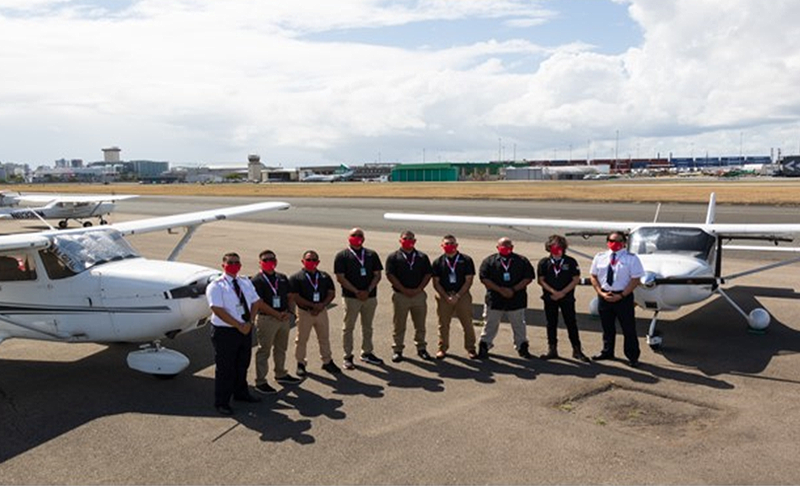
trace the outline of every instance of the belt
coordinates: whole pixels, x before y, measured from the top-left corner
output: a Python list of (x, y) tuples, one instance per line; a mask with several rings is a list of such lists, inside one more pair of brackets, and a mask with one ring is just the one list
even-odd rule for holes
[(305, 307), (298, 305), (297, 307), (301, 310), (308, 312), (309, 312), (313, 309), (310, 307)]

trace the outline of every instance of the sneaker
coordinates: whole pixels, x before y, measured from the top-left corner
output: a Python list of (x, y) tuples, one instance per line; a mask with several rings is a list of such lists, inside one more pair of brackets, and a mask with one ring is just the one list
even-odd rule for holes
[(379, 358), (372, 353), (365, 353), (360, 356), (360, 360), (366, 363), (376, 365), (381, 365), (384, 363), (382, 359)]
[(426, 349), (419, 349), (417, 355), (422, 359), (427, 361), (432, 359), (430, 355), (427, 351)]
[(298, 363), (297, 368), (296, 374), (300, 377), (303, 378), (307, 376), (307, 374), (306, 365), (302, 363)]
[(396, 352), (394, 352), (391, 359), (393, 363), (398, 363), (403, 361), (403, 357), (402, 352), (398, 351)]
[(337, 374), (341, 373), (341, 370), (332, 360), (322, 365), (322, 369), (332, 374)]
[(473, 360), (478, 358), (479, 356), (475, 351), (474, 349), (472, 350), (468, 350), (467, 352), (468, 358)]
[(438, 350), (435, 356), (435, 357), (437, 360), (441, 360), (445, 358), (446, 356), (446, 352), (442, 350)]
[(488, 344), (480, 340), (479, 345), (479, 350), (477, 356), (478, 359), (488, 359), (489, 357), (488, 350), (489, 352)]
[(254, 387), (254, 390), (259, 393), (264, 394), (273, 394), (277, 393), (277, 390), (272, 387), (267, 383), (263, 383)]
[(343, 368), (347, 370), (354, 370), (355, 368), (352, 355), (348, 357), (345, 357), (343, 361)]
[(302, 380), (296, 377), (295, 377), (288, 374), (281, 377), (276, 378), (276, 380), (279, 384), (286, 385), (292, 385), (300, 383)]
[(518, 355), (523, 358), (526, 359), (532, 359), (533, 357), (534, 356), (530, 354), (529, 350), (529, 346), (527, 342), (524, 342), (519, 346), (518, 351)]

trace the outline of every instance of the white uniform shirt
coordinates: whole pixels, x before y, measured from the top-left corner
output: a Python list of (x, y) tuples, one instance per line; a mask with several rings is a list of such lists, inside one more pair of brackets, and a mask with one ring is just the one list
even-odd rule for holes
[[(238, 321), (243, 324), (242, 315), (244, 311), (243, 307), (234, 289), (231, 276), (224, 274), (213, 281), (206, 287), (206, 295), (209, 305), (222, 308)], [(259, 298), (254, 287), (249, 279), (244, 277), (236, 277), (241, 290), (248, 304), (248, 311)], [(212, 312), (211, 325), (222, 327), (232, 327)]]
[(607, 282), (607, 277), (608, 269), (611, 264), (611, 256), (613, 252), (609, 250), (604, 252), (599, 253), (594, 257), (591, 268), (590, 273), (595, 276), (600, 284), (602, 289), (606, 291), (621, 292), (626, 288), (632, 279), (637, 279), (643, 276), (645, 273), (640, 260), (637, 256), (622, 249), (616, 253), (616, 263), (614, 266), (614, 274), (613, 285), (609, 286)]

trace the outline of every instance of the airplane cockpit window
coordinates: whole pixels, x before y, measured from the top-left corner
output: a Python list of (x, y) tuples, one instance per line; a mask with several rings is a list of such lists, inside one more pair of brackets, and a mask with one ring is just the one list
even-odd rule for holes
[(121, 233), (115, 230), (105, 229), (101, 230), (72, 234), (57, 235), (53, 239), (53, 243), (50, 249), (73, 272), (78, 273), (100, 264), (131, 258), (136, 258), (140, 256), (123, 238)]
[(46, 249), (40, 250), (39, 254), (46, 272), (51, 280), (56, 280), (66, 278), (77, 274), (71, 268), (62, 260), (59, 257), (53, 250), (48, 248)]
[(715, 238), (698, 228), (663, 227), (653, 228), (644, 227), (632, 232), (630, 236), (629, 246), (630, 252), (638, 254), (669, 253), (687, 254), (702, 260), (708, 261), (715, 246)]
[(0, 281), (23, 281), (36, 280), (36, 275), (35, 266), (32, 260), (25, 254), (5, 254), (0, 255)]

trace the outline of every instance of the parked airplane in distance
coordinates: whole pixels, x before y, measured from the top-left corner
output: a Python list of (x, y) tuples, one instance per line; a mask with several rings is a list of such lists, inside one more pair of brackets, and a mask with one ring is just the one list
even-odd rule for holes
[[(287, 209), (290, 204), (282, 202), (263, 202), (252, 204), (120, 223), (99, 227), (56, 230), (0, 236), (0, 343), (7, 339), (18, 338), (75, 343), (146, 342), (142, 349), (128, 354), (127, 363), (130, 368), (163, 377), (173, 376), (188, 367), (189, 359), (179, 352), (162, 347), (159, 341), (198, 328), (211, 313), (205, 295), (205, 289), (210, 280), (221, 274), (218, 269), (174, 261), (200, 225), (252, 213)], [(124, 236), (165, 230), (184, 227), (186, 231), (166, 261), (142, 258), (125, 240)]]
[(22, 194), (10, 192), (1, 192), (0, 197), (0, 219), (17, 219), (21, 220), (34, 219), (57, 219), (59, 228), (63, 229), (67, 228), (69, 220), (74, 220), (86, 227), (92, 226), (91, 218), (97, 218), (100, 225), (107, 224), (107, 220), (103, 217), (115, 211), (117, 201), (139, 197), (135, 195), (69, 195), (47, 194)]
[(351, 179), (355, 171), (345, 164), (341, 164), (339, 168), (332, 174), (327, 175), (312, 173), (302, 178), (300, 182), (331, 182), (346, 181)]

